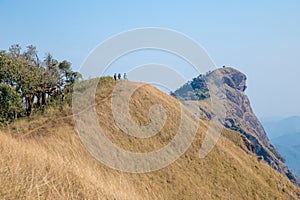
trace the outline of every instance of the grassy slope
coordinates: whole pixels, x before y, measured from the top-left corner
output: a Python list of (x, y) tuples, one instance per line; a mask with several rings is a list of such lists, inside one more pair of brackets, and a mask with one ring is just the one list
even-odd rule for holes
[[(256, 156), (244, 152), (241, 139), (238, 133), (228, 130), (224, 130), (216, 146), (205, 159), (200, 159), (198, 152), (206, 132), (208, 121), (199, 120), (200, 127), (196, 137), (188, 151), (175, 162), (167, 167), (158, 171), (144, 174), (136, 174), (124, 173), (110, 169), (95, 160), (82, 145), (75, 130), (70, 108), (66, 107), (62, 111), (50, 110), (43, 116), (37, 116), (30, 120), (24, 119), (13, 124), (7, 129), (0, 132), (0, 198), (15, 199), (66, 199), (199, 199), (289, 199), (289, 197), (296, 199), (300, 192), (289, 180), (272, 169), (263, 162), (258, 162)], [(96, 102), (100, 102), (97, 107), (97, 112), (99, 116), (99, 122), (107, 135), (113, 142), (125, 149), (143, 152), (163, 147), (174, 135), (179, 117), (178, 101), (149, 85), (144, 86), (133, 95), (130, 106), (132, 118), (139, 124), (145, 124), (149, 121), (148, 108), (154, 103), (160, 103), (164, 106), (169, 117), (163, 129), (158, 135), (148, 139), (139, 140), (121, 132), (115, 124), (110, 113), (110, 95), (115, 82), (109, 78), (102, 78), (96, 96)], [(121, 84), (135, 84), (129, 82)]]

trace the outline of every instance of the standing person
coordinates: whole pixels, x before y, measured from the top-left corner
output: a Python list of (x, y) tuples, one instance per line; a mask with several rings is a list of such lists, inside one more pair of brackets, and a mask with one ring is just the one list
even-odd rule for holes
[(124, 73), (123, 78), (125, 80), (127, 80), (127, 75), (128, 74)]
[(114, 77), (115, 82), (117, 79), (117, 74), (115, 72)]
[(120, 81), (121, 77), (121, 73), (118, 74), (118, 78)]

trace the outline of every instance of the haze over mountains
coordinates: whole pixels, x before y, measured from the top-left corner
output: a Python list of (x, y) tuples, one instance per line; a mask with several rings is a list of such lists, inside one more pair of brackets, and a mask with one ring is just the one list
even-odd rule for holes
[(300, 132), (300, 116), (292, 116), (290, 117), (289, 117), (277, 120), (271, 119), (262, 119), (262, 122), (267, 133), (270, 139), (285, 135), (291, 134), (295, 133)]
[(300, 116), (293, 116), (279, 120), (268, 120), (266, 121), (262, 120), (265, 129), (272, 142), (276, 147), (285, 159), (287, 164), (295, 173), (299, 178), (300, 174), (300, 120)]

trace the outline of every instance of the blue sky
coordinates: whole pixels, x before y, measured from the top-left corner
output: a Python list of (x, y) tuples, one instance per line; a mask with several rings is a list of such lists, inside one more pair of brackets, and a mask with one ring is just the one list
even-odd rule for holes
[(107, 38), (120, 32), (135, 28), (148, 27), (160, 27), (173, 29), (188, 35), (203, 46), (218, 66), (226, 65), (235, 67), (245, 73), (248, 77), (248, 86), (247, 93), (256, 114), (261, 117), (278, 116), (300, 115), (300, 88), (299, 84), (300, 68), (300, 1), (294, 1), (210, 1), (161, 1), (157, 0), (147, 1), (74, 1), (27, 1), (0, 0), (0, 15), (1, 19), (0, 42), (0, 49), (7, 49), (12, 44), (19, 43), (24, 47), (30, 44), (37, 46), (42, 58), (47, 51), (51, 53), (59, 60), (66, 59), (72, 61), (74, 69), (78, 69), (91, 50)]

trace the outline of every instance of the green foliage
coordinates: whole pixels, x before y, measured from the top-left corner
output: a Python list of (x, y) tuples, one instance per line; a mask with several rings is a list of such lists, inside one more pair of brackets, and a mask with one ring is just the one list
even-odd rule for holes
[[(47, 53), (43, 61), (40, 60), (37, 53), (36, 47), (31, 45), (27, 46), (25, 51), (22, 52), (21, 46), (17, 44), (11, 46), (7, 52), (3, 50), (0, 53), (0, 84), (2, 89), (1, 106), (4, 105), (0, 115), (1, 120), (8, 122), (12, 120), (12, 112), (18, 115), (25, 112), (28, 117), (36, 110), (44, 110), (48, 104), (52, 105), (61, 104), (60, 102), (65, 102), (63, 97), (68, 96), (72, 89), (74, 82), (82, 77), (80, 73), (72, 71), (71, 63), (65, 60), (61, 62), (57, 61), (50, 53)], [(18, 102), (19, 102), (23, 102), (20, 107)]]
[(181, 100), (203, 100), (210, 97), (208, 88), (206, 84), (205, 77), (204, 75), (199, 75), (199, 76), (188, 82), (171, 94), (173, 96)]
[(4, 125), (9, 122), (12, 121), (16, 118), (21, 115), (22, 109), (22, 100), (20, 95), (15, 89), (13, 86), (5, 85), (6, 84), (1, 84), (0, 87), (0, 106), (1, 104), (0, 111), (0, 125)]

